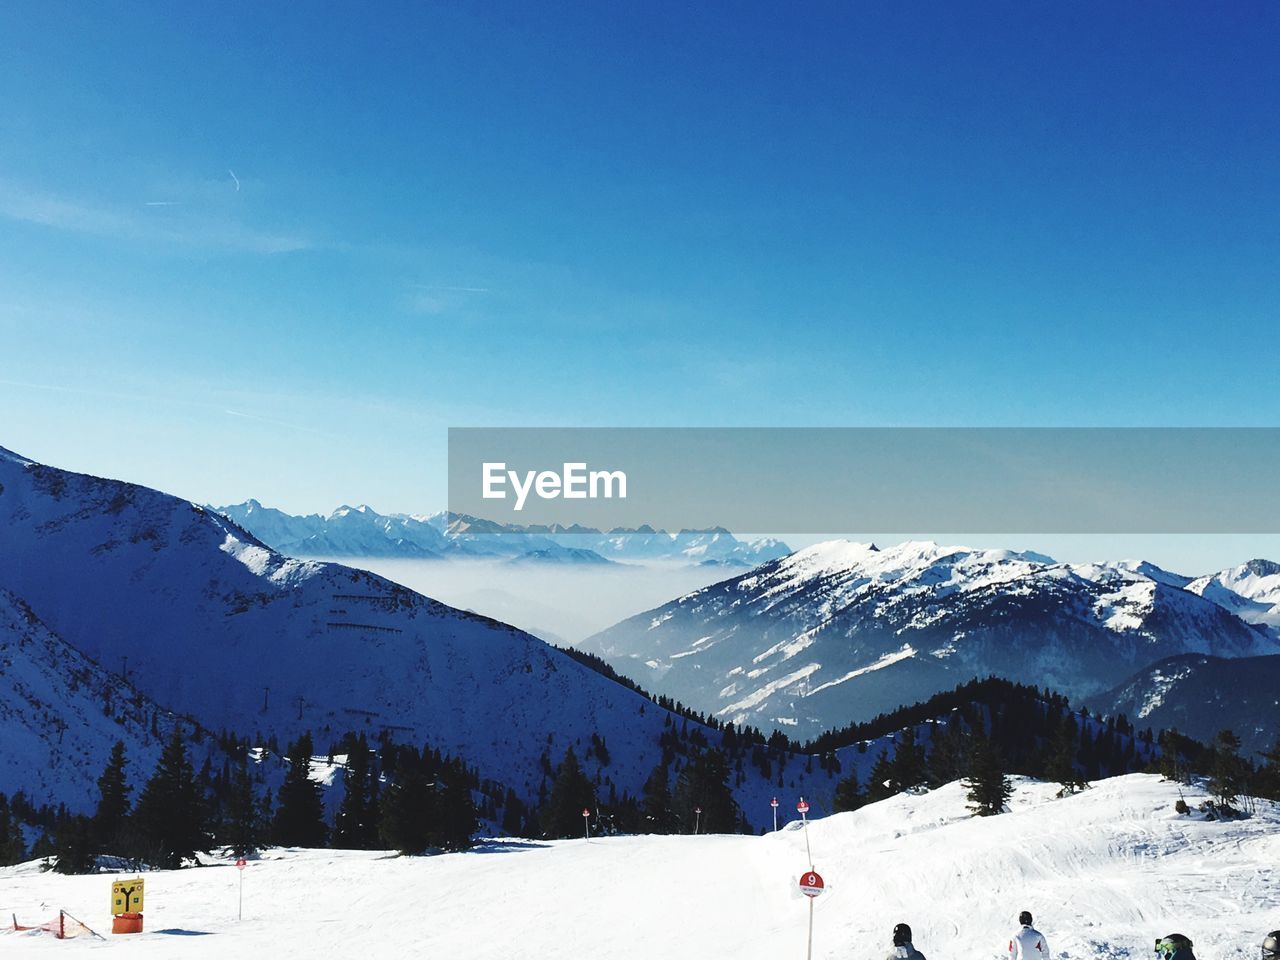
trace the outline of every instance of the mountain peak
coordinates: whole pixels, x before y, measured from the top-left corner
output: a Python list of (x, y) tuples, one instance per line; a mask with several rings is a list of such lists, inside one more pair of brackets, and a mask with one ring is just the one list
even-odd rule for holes
[(0, 446), (0, 460), (11, 462), (24, 466), (33, 466), (34, 462), (4, 447)]
[(1262, 577), (1267, 577), (1280, 575), (1280, 563), (1266, 559), (1256, 558), (1248, 561), (1242, 565), (1244, 571), (1255, 576)]

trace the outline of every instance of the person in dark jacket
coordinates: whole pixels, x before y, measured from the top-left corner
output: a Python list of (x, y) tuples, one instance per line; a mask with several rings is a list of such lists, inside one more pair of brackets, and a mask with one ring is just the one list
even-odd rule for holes
[(1158, 960), (1195, 960), (1192, 941), (1184, 935), (1175, 933), (1157, 940), (1155, 946), (1155, 953)]
[(925, 960), (925, 956), (912, 945), (912, 932), (910, 926), (905, 923), (899, 923), (893, 929), (892, 937), (893, 943), (893, 949), (888, 955), (886, 960)]
[(1263, 960), (1280, 960), (1280, 930), (1276, 930), (1268, 934), (1264, 939), (1262, 946), (1262, 956)]

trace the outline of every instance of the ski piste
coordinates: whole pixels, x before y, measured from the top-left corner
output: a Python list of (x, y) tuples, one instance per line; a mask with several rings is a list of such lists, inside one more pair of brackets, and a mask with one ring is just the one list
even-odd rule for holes
[[(796, 881), (808, 867), (803, 827), (759, 836), (712, 835), (603, 837), (547, 842), (511, 839), (485, 840), (475, 853), (403, 858), (383, 851), (266, 850), (244, 870), (244, 921), (236, 921), (238, 875), (232, 858), (215, 858), (208, 868), (149, 872), (147, 927), (143, 944), (174, 960), (222, 957), (229, 951), (294, 960), (313, 960), (317, 955), (388, 957), (464, 951), (471, 960), (595, 956), (639, 960), (660, 956), (763, 960), (804, 956), (808, 903)], [(960, 784), (882, 801), (852, 812), (809, 821), (807, 830), (826, 891), (814, 901), (814, 958), (884, 957), (895, 923), (910, 923), (916, 947), (927, 957), (1002, 958), (1020, 909), (1031, 908), (1056, 957), (1150, 959), (1154, 940), (1178, 929), (1195, 941), (1197, 957), (1254, 959), (1263, 935), (1275, 926), (1280, 874), (1263, 868), (1280, 854), (1280, 810), (1262, 803), (1250, 819), (1215, 822), (1175, 813), (1180, 788), (1151, 774), (1101, 780), (1083, 793), (1058, 800), (1056, 785), (1017, 779), (1007, 815), (972, 818)], [(0, 902), (20, 916), (43, 917), (54, 903), (93, 925), (106, 911), (111, 874), (62, 878), (33, 863), (0, 869)], [(19, 935), (0, 935), (5, 956), (37, 955), (39, 945)], [(1200, 789), (1182, 788), (1193, 808), (1208, 797)]]

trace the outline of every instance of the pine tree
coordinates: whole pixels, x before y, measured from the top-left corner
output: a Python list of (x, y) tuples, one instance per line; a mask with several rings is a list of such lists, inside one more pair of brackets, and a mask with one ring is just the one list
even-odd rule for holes
[[(740, 825), (739, 810), (728, 782), (729, 770), (722, 751), (710, 749), (695, 754), (680, 772), (673, 798), (673, 806), (681, 832), (724, 833), (736, 831)], [(696, 811), (699, 806), (702, 811), (700, 817)]]
[(125, 770), (127, 763), (123, 741), (117, 741), (113, 747), (106, 768), (98, 779), (99, 799), (93, 822), (94, 843), (100, 850), (122, 854), (127, 852), (120, 848), (125, 832), (130, 806), (129, 794), (133, 791), (127, 781)]
[(55, 829), (56, 861), (53, 868), (55, 872), (63, 874), (83, 874), (96, 872), (96, 854), (92, 823), (87, 817), (77, 815), (64, 817)]
[(226, 845), (238, 856), (245, 856), (259, 849), (265, 841), (267, 821), (267, 804), (265, 798), (258, 797), (247, 757), (241, 757), (232, 773), (228, 796), (223, 808), (218, 834), (219, 842)]
[(582, 771), (571, 745), (566, 751), (564, 758), (558, 769), (547, 802), (539, 813), (544, 836), (553, 839), (581, 836), (584, 830), (582, 809), (594, 810), (596, 802), (594, 786)]
[(310, 765), (313, 754), (313, 744), (310, 734), (305, 734), (290, 745), (287, 757), (287, 769), (277, 797), (277, 806), (273, 826), (273, 835), (276, 843), (283, 846), (306, 847), (324, 847), (327, 835), (321, 785), (310, 778)]
[(0, 792), (0, 866), (8, 866), (22, 862), (26, 854), (21, 826), (16, 817), (12, 814), (8, 800), (4, 794)]
[(1002, 813), (1012, 793), (1011, 783), (1005, 774), (998, 754), (991, 742), (984, 737), (977, 736), (971, 750), (968, 776), (963, 783), (967, 791), (967, 798), (970, 803), (969, 809), (979, 816), (988, 816)]
[(950, 783), (963, 777), (965, 770), (965, 749), (964, 738), (956, 721), (950, 721), (942, 730), (934, 729), (930, 742), (931, 747), (927, 764), (928, 782), (935, 787)]
[(167, 868), (179, 868), (183, 860), (195, 857), (198, 852), (208, 852), (212, 845), (208, 824), (208, 811), (203, 789), (197, 782), (180, 729), (176, 728), (163, 751), (154, 773), (143, 789), (132, 819), (139, 837), (140, 853), (144, 859), (156, 866)]
[(1263, 763), (1257, 770), (1255, 792), (1261, 797), (1275, 801), (1280, 801), (1280, 738), (1269, 749), (1261, 754)]
[(833, 805), (833, 812), (844, 812), (856, 810), (865, 805), (868, 801), (861, 789), (857, 776), (856, 767), (848, 775), (837, 783)]
[(1161, 751), (1159, 763), (1159, 772), (1166, 779), (1174, 782), (1187, 783), (1188, 773), (1181, 762), (1180, 752), (1181, 736), (1174, 726), (1161, 731), (1158, 740)]
[(521, 836), (524, 831), (527, 812), (525, 804), (521, 801), (512, 788), (508, 787), (503, 804), (503, 813), (501, 825), (501, 831), (504, 836), (512, 837)]
[(431, 822), (437, 811), (437, 797), (434, 783), (428, 780), (424, 769), (416, 757), (409, 759), (402, 756), (396, 766), (396, 780), (383, 792), (381, 805), (380, 836), (386, 844), (404, 854), (413, 855), (424, 853), (431, 844)]
[(1229, 810), (1243, 789), (1246, 780), (1244, 764), (1239, 755), (1241, 741), (1230, 729), (1224, 729), (1219, 732), (1215, 738), (1213, 746), (1214, 751), (1209, 780), (1207, 786), (1209, 791), (1217, 800), (1221, 806)]
[(877, 802), (894, 795), (891, 760), (890, 762), (887, 750), (882, 749), (870, 771), (866, 794), (868, 802)]
[(459, 851), (469, 849), (473, 844), (473, 838), (479, 824), (473, 796), (469, 784), (469, 775), (463, 762), (459, 760), (451, 760), (445, 764), (443, 771), (437, 779), (439, 783), (437, 813), (431, 833), (433, 844), (447, 851)]
[(378, 835), (378, 819), (374, 794), (375, 780), (370, 762), (371, 756), (364, 738), (360, 738), (356, 747), (350, 752), (343, 776), (344, 796), (336, 817), (333, 840), (334, 846), (343, 849), (370, 849), (376, 847)]
[(1082, 779), (1077, 771), (1075, 758), (1077, 749), (1076, 728), (1073, 720), (1069, 717), (1060, 725), (1054, 740), (1048, 762), (1048, 778), (1060, 784), (1059, 797), (1067, 796), (1087, 787), (1088, 783)]
[(649, 833), (662, 835), (671, 833), (675, 827), (675, 820), (672, 799), (669, 787), (669, 775), (667, 765), (659, 763), (651, 772), (643, 787), (641, 802), (642, 829)]
[(914, 726), (908, 726), (898, 735), (893, 759), (888, 768), (890, 789), (895, 794), (917, 787), (927, 781), (927, 771), (924, 750), (918, 743)]

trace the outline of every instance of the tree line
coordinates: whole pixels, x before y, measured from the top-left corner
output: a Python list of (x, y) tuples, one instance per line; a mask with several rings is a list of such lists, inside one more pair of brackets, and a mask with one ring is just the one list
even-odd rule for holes
[[(219, 847), (244, 856), (268, 845), (357, 849), (397, 849), (408, 854), (468, 848), (479, 825), (473, 792), (479, 778), (465, 763), (434, 750), (390, 743), (375, 751), (363, 736), (348, 735), (339, 745), (349, 751), (340, 771), (342, 796), (331, 825), (326, 815), (324, 785), (312, 776), (313, 744), (310, 733), (293, 740), (283, 758), (284, 776), (275, 792), (265, 786), (262, 763), (252, 758), (247, 744), (224, 738), (225, 762), (220, 770), (194, 767), (186, 738), (179, 727), (166, 743), (155, 768), (135, 798), (128, 774), (129, 761), (123, 741), (115, 744), (97, 784), (99, 796), (92, 816), (25, 808), (15, 817), (14, 804), (0, 794), (0, 864), (45, 857), (56, 872), (75, 874), (95, 871), (100, 856), (113, 856), (135, 866), (177, 868)], [(19, 825), (21, 820), (46, 825), (42, 837), (27, 852)]]
[[(154, 770), (135, 798), (123, 742), (116, 744), (97, 783), (99, 798), (92, 817), (32, 806), (22, 794), (0, 798), (0, 864), (48, 856), (62, 873), (92, 870), (101, 854), (161, 867), (176, 867), (218, 847), (244, 854), (268, 845), (398, 850), (408, 854), (468, 848), (482, 820), (509, 836), (559, 838), (605, 833), (745, 832), (751, 828), (734, 797), (751, 764), (781, 789), (788, 783), (788, 765), (818, 766), (835, 778), (834, 796), (814, 799), (819, 810), (845, 811), (907, 791), (963, 780), (974, 813), (999, 814), (1008, 799), (1010, 773), (1060, 783), (1063, 794), (1082, 789), (1092, 780), (1137, 771), (1157, 772), (1181, 782), (1203, 774), (1221, 810), (1246, 794), (1280, 800), (1280, 743), (1257, 762), (1239, 756), (1239, 739), (1225, 730), (1209, 745), (1169, 731), (1137, 731), (1123, 716), (1103, 719), (1071, 709), (1065, 697), (993, 677), (970, 682), (920, 704), (819, 736), (799, 756), (793, 741), (728, 724), (705, 726), (694, 714), (669, 711), (659, 738), (660, 756), (637, 796), (617, 787), (608, 771), (614, 761), (605, 738), (593, 733), (581, 759), (572, 744), (553, 760), (551, 735), (540, 759), (542, 783), (527, 801), (509, 787), (480, 777), (465, 761), (434, 749), (394, 743), (386, 732), (372, 744), (364, 734), (346, 733), (328, 752), (335, 774), (332, 818), (326, 814), (325, 787), (312, 776), (314, 744), (308, 733), (281, 750), (273, 737), (256, 756), (248, 740), (226, 733), (217, 737), (222, 760), (195, 768), (181, 726), (175, 728)], [(863, 755), (884, 738), (864, 784), (854, 768), (843, 776), (837, 751), (852, 747)], [(31, 850), (25, 849), (20, 823), (34, 824), (44, 832)], [(274, 790), (267, 785), (270, 762), (278, 762), (284, 773)], [(596, 775), (590, 776), (582, 760), (595, 761)]]

